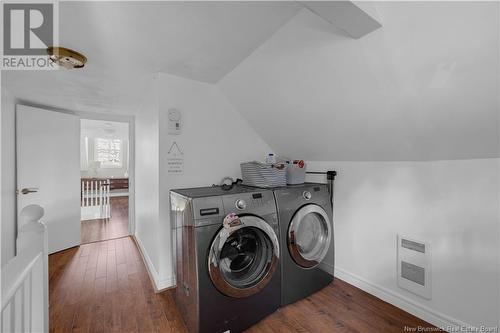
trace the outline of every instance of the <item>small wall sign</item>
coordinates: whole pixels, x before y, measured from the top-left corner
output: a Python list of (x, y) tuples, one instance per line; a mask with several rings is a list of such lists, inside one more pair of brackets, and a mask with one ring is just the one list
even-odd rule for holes
[(176, 141), (173, 141), (167, 153), (167, 170), (169, 174), (182, 174), (183, 172), (184, 160), (184, 155), (179, 145)]

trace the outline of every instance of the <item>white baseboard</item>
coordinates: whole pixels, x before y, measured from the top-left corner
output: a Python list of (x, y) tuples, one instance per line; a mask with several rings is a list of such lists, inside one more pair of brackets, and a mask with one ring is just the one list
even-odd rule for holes
[(175, 284), (175, 280), (173, 277), (169, 277), (169, 278), (162, 279), (161, 278), (156, 287), (156, 292), (161, 292), (165, 290), (174, 288), (176, 286)]
[(112, 197), (127, 197), (129, 196), (129, 192), (128, 191), (126, 192), (116, 192), (110, 191), (110, 192), (109, 196)]
[(132, 236), (138, 246), (140, 252), (144, 263), (145, 263), (150, 279), (152, 282), (154, 289), (157, 293), (175, 286), (175, 281), (174, 277), (160, 278), (159, 274), (155, 268), (147, 252), (140, 241), (140, 239), (134, 236)]
[[(334, 276), (344, 281), (397, 307), (433, 325), (449, 332), (462, 332), (461, 328), (474, 329), (475, 327), (473, 326), (434, 310), (428, 307), (418, 303), (402, 295), (370, 282), (361, 277), (335, 266)], [(329, 267), (325, 267), (327, 271)]]

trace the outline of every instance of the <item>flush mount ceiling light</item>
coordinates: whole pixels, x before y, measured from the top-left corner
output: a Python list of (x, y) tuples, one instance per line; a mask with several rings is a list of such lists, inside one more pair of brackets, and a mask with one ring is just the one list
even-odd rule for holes
[(80, 68), (84, 67), (85, 63), (87, 62), (87, 58), (82, 54), (78, 52), (62, 47), (49, 47), (47, 50), (50, 60), (54, 63), (58, 64), (58, 65), (67, 69)]

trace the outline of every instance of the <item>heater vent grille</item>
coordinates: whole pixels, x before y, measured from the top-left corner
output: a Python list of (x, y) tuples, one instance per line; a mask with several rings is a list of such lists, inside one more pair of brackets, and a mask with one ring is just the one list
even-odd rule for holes
[(397, 245), (397, 270), (398, 274), (397, 278), (398, 286), (415, 294), (427, 299), (431, 299), (431, 251), (429, 243), (398, 235)]
[(401, 263), (401, 276), (406, 279), (414, 282), (419, 284), (423, 286), (425, 286), (425, 268), (416, 265), (403, 261)]
[(425, 244), (413, 241), (406, 239), (402, 239), (401, 242), (401, 246), (404, 248), (415, 251), (423, 253), (425, 253)]

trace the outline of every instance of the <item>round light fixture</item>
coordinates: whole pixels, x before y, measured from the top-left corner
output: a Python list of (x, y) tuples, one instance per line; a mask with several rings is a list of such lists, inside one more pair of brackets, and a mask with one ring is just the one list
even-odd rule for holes
[(63, 47), (49, 47), (47, 50), (50, 60), (58, 65), (67, 69), (80, 68), (84, 67), (85, 63), (87, 62), (87, 58), (82, 54), (73, 50), (68, 49)]

